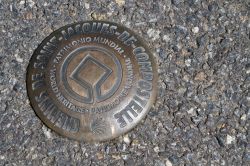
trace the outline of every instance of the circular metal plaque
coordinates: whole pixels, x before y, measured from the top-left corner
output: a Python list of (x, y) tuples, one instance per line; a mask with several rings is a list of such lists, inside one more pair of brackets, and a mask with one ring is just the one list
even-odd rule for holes
[(100, 141), (110, 139), (118, 136), (132, 129), (146, 114), (152, 105), (156, 97), (157, 79), (157, 67), (152, 55), (147, 47), (136, 34), (130, 30), (115, 23), (100, 21), (90, 21), (86, 22), (81, 22), (65, 26), (55, 31), (43, 41), (35, 51), (30, 61), (27, 74), (27, 84), (28, 94), (32, 105), (35, 111), (42, 121), (49, 127), (60, 134), (74, 139), (88, 141)]

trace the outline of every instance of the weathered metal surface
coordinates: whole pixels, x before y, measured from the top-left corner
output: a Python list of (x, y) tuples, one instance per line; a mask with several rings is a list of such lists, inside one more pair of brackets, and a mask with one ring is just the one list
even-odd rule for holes
[(32, 105), (35, 111), (42, 121), (49, 127), (60, 134), (74, 139), (88, 141), (100, 141), (110, 139), (118, 136), (133, 128), (147, 113), (156, 98), (157, 78), (157, 67), (152, 55), (147, 47), (137, 35), (129, 29), (114, 23), (99, 21), (90, 21), (88, 22), (81, 22), (65, 26), (55, 31), (43, 41), (35, 51), (30, 61), (27, 74), (27, 84), (28, 94)]

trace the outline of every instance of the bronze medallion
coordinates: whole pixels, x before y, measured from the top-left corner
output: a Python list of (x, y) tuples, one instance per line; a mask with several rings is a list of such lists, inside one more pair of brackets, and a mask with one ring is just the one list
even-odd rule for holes
[(156, 97), (157, 79), (157, 67), (153, 57), (148, 48), (136, 34), (127, 28), (111, 22), (101, 21), (86, 21), (65, 26), (55, 31), (44, 40), (35, 51), (29, 63), (27, 75), (27, 86), (29, 98), (36, 113), (45, 124), (56, 132), (60, 134), (74, 139), (88, 141), (100, 141), (114, 138), (132, 129), (147, 113), (154, 102)]

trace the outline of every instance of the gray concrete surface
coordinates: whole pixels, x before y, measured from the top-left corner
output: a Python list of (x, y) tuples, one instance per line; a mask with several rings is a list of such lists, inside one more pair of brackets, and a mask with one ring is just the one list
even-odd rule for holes
[[(126, 165), (130, 166), (139, 165), (157, 166), (186, 165), (249, 165), (250, 159), (249, 130), (249, 115), (250, 97), (249, 93), (250, 77), (250, 36), (249, 32), (250, 26), (249, 16), (250, 6), (249, 0), (149, 0), (142, 1), (124, 0), (109, 0), (105, 1), (97, 0), (90, 1), (66, 0), (0, 0), (0, 141), (0, 165), (94, 165)], [(33, 52), (40, 42), (54, 30), (69, 23), (92, 19), (107, 20), (112, 21), (125, 25), (141, 35), (149, 45), (159, 63), (159, 96), (157, 102), (143, 122), (132, 131), (125, 135), (108, 142), (89, 144), (63, 138), (44, 126), (35, 114), (30, 105), (27, 97), (25, 79), (26, 68)]]

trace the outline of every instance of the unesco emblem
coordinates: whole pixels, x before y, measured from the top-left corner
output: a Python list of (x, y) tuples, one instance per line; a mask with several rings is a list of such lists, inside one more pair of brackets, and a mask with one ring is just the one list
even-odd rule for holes
[[(62, 81), (64, 83), (65, 89), (69, 95), (80, 102), (88, 103), (90, 104), (96, 102), (100, 102), (105, 100), (110, 97), (115, 93), (119, 86), (121, 82), (122, 76), (122, 68), (120, 63), (118, 59), (112, 53), (107, 50), (103, 48), (93, 47), (84, 47), (76, 50), (69, 55), (65, 60), (63, 64), (61, 69)], [(86, 55), (77, 63), (73, 65), (76, 66), (71, 73), (67, 77), (67, 69), (71, 61), (79, 54), (81, 54), (81, 52)], [(102, 86), (105, 82), (113, 74), (115, 79), (112, 86), (106, 90), (102, 90)], [(94, 51), (99, 54), (103, 54), (105, 59), (110, 59), (109, 64), (105, 64), (105, 63), (98, 60), (98, 57), (94, 57), (89, 51)], [(76, 89), (74, 85), (70, 84), (69, 78), (72, 82), (73, 81), (79, 85)], [(77, 93), (80, 89), (84, 89), (81, 91), (85, 91), (84, 95)], [(113, 65), (115, 66), (114, 70), (108, 66)], [(106, 91), (105, 93), (102, 91)], [(91, 69), (88, 68), (93, 68)]]

